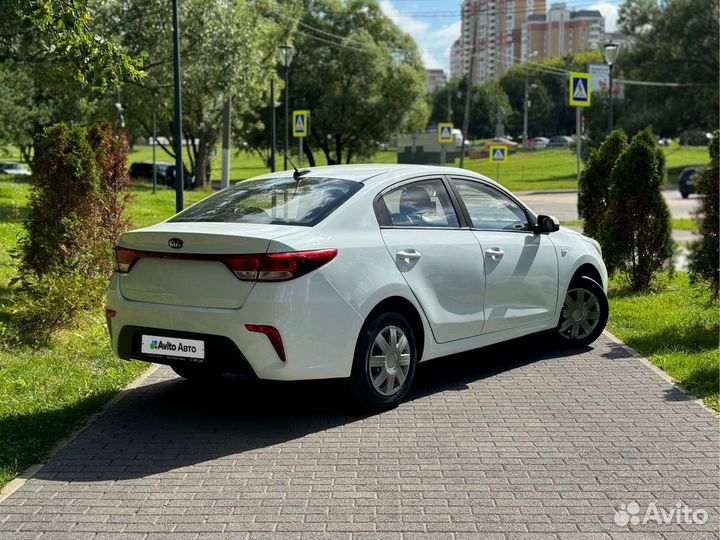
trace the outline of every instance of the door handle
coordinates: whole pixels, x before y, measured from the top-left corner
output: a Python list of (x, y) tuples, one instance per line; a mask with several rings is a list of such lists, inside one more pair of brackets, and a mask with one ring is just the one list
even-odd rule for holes
[(490, 257), (492, 260), (496, 261), (502, 258), (504, 254), (503, 250), (499, 248), (490, 248), (485, 251), (486, 255)]
[(409, 264), (414, 261), (416, 261), (421, 257), (421, 253), (419, 251), (412, 249), (403, 250), (396, 252), (396, 257), (400, 259), (407, 264)]

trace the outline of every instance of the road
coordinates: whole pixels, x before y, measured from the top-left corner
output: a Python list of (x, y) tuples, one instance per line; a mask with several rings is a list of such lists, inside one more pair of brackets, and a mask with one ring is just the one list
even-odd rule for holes
[[(520, 192), (516, 195), (536, 212), (555, 216), (561, 221), (575, 221), (579, 219), (577, 212), (577, 192), (544, 192), (540, 193), (528, 192)], [(663, 192), (673, 218), (691, 218), (694, 211), (698, 208), (699, 199), (695, 194), (684, 200), (676, 189), (668, 189)]]
[[(414, 392), (399, 408), (382, 414), (356, 417), (343, 413), (340, 386), (327, 383), (258, 384), (228, 378), (207, 388), (177, 379), (167, 367), (156, 371), (45, 465), (41, 470), (0, 504), (0, 540), (53, 539), (197, 539), (201, 538), (264, 539), (431, 539), (498, 538), (613, 539), (720, 538), (717, 502), (720, 467), (717, 417), (659, 375), (630, 350), (604, 336), (593, 347), (572, 351), (552, 349), (535, 337), (422, 364)], [(641, 523), (648, 507), (669, 512), (683, 504), (707, 514), (704, 523)], [(638, 524), (629, 523), (627, 510), (637, 511)]]

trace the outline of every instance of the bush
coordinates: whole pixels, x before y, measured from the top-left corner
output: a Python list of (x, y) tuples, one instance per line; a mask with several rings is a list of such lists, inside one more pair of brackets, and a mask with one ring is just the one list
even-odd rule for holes
[(717, 295), (720, 290), (720, 230), (720, 205), (719, 201), (720, 187), (720, 168), (719, 164), (720, 144), (720, 131), (716, 130), (712, 141), (709, 146), (710, 164), (701, 174), (698, 183), (698, 193), (703, 196), (701, 209), (697, 217), (700, 227), (700, 240), (692, 246), (693, 250), (690, 263), (690, 272), (694, 281), (707, 280)]
[(25, 342), (44, 342), (56, 329), (72, 326), (78, 314), (101, 305), (108, 278), (112, 269), (111, 249), (128, 225), (124, 212), (128, 196), (127, 156), (128, 146), (124, 135), (116, 136), (110, 126), (104, 125), (91, 130), (59, 124), (45, 130), (36, 141), (35, 182), (30, 196), (29, 213), (25, 221), (25, 235), (19, 240), (20, 270), (20, 287), (15, 296), (11, 328), (5, 330), (6, 335)]
[(607, 213), (603, 221), (603, 253), (610, 268), (623, 270), (628, 273), (631, 286), (635, 290), (647, 290), (654, 275), (672, 255), (672, 245), (670, 213), (662, 194), (664, 160), (661, 155), (661, 150), (655, 147), (652, 135), (645, 131), (637, 134), (632, 140), (626, 151), (619, 157), (612, 170)]
[(597, 149), (592, 151), (580, 178), (578, 188), (578, 214), (584, 222), (583, 226), (584, 234), (602, 242), (602, 237), (601, 229), (603, 220), (607, 211), (611, 176), (612, 170), (619, 156), (626, 151), (628, 143), (627, 135), (621, 130), (614, 130)]

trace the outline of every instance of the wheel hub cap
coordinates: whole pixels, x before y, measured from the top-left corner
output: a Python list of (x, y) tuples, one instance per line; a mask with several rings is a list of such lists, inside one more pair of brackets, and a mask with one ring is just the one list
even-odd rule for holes
[(600, 319), (600, 304), (598, 299), (592, 291), (582, 287), (569, 289), (565, 299), (562, 312), (559, 330), (560, 334), (565, 338), (571, 340), (581, 340), (593, 332), (596, 328)]
[(409, 341), (403, 330), (396, 326), (392, 325), (384, 328), (376, 335), (371, 348), (367, 364), (368, 374), (375, 390), (382, 395), (391, 396), (399, 392), (403, 386), (410, 368), (411, 350)]

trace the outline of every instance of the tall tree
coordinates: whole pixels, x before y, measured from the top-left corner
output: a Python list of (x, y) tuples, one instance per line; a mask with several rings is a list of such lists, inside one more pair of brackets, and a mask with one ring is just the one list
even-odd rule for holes
[(294, 42), (297, 54), (290, 71), (290, 98), (292, 109), (311, 109), (311, 135), (305, 147), (309, 162), (314, 163), (314, 150), (321, 149), (329, 163), (341, 163), (370, 157), (377, 148), (377, 143), (386, 141), (395, 134), (425, 128), (428, 110), (425, 100), (425, 73), (417, 46), (410, 36), (401, 32), (383, 12), (375, 0), (306, 0), (305, 11)]
[[(210, 179), (212, 161), (221, 130), (223, 105), (226, 98), (232, 97), (233, 112), (238, 115), (261, 104), (276, 61), (276, 48), (292, 26), (291, 16), (296, 5), (291, 2), (281, 6), (272, 1), (254, 2), (247, 0), (184, 0), (181, 4), (181, 35), (183, 102), (183, 129), (190, 160), (189, 167), (199, 187), (207, 185)], [(172, 70), (172, 36), (170, 3), (165, 0), (113, 0), (103, 5), (102, 18), (107, 27), (116, 29), (118, 42), (134, 57), (142, 58), (147, 79), (140, 84), (130, 83), (123, 86), (122, 93), (129, 129), (135, 134), (147, 136), (151, 134), (153, 112), (157, 116), (160, 132), (171, 138), (173, 117)], [(173, 149), (166, 145), (165, 150), (174, 157)]]
[(627, 79), (681, 83), (681, 87), (633, 87), (625, 85), (627, 106), (622, 119), (630, 131), (652, 124), (654, 132), (667, 136), (673, 136), (691, 128), (713, 129), (718, 126), (720, 95), (719, 91), (720, 73), (720, 8), (716, 0), (668, 0), (658, 3), (653, 0), (627, 0), (620, 10), (620, 23), (624, 32), (632, 37), (633, 46), (621, 51), (618, 60), (618, 69)]

